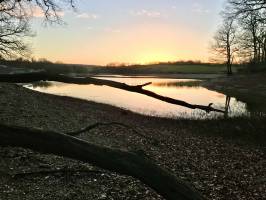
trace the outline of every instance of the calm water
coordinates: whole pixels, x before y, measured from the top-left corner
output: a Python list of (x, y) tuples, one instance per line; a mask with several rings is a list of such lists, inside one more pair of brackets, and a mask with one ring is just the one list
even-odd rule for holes
[[(65, 96), (69, 96), (92, 101), (109, 104), (143, 114), (147, 115), (167, 117), (203, 118), (212, 118), (222, 115), (215, 113), (206, 114), (206, 112), (197, 110), (193, 110), (180, 106), (170, 104), (139, 94), (113, 88), (106, 86), (84, 85), (67, 84), (56, 82), (45, 82), (35, 85), (29, 84), (25, 87), (41, 92)], [(226, 95), (200, 87), (196, 84), (192, 87), (183, 86), (185, 82), (199, 81), (200, 80), (188, 79), (166, 79), (143, 77), (127, 78), (129, 77), (97, 77), (99, 78), (123, 82), (132, 85), (145, 84), (143, 83), (152, 82), (152, 84), (144, 87), (144, 89), (149, 90), (161, 95), (185, 101), (192, 104), (208, 105), (209, 103), (213, 103), (213, 107), (225, 110), (226, 103)], [(234, 98), (230, 98), (229, 116), (233, 116), (246, 115), (247, 113), (246, 104), (242, 102), (238, 101)]]

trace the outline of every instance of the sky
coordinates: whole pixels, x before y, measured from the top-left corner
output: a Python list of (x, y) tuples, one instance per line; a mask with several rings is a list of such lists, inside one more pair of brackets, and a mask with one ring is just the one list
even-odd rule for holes
[(76, 0), (76, 11), (66, 8), (60, 14), (65, 23), (64, 25), (49, 25), (45, 26), (43, 22), (43, 17), (37, 10), (34, 14), (34, 18), (32, 21), (32, 28), (36, 35), (31, 43), (33, 55), (36, 59), (43, 58), (56, 62), (83, 64), (88, 64), (105, 65), (111, 63), (116, 63), (143, 64), (162, 61), (160, 62), (183, 60), (195, 60), (208, 61), (210, 57), (210, 53), (209, 46), (216, 29), (221, 20), (219, 14), (224, 4), (224, 0)]

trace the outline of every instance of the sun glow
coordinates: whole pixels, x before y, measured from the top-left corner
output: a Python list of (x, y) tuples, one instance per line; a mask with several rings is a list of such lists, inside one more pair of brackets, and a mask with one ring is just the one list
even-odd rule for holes
[(152, 52), (148, 53), (144, 53), (141, 55), (137, 56), (136, 60), (138, 60), (139, 64), (149, 64), (161, 62), (168, 62), (177, 61), (178, 57), (173, 55), (170, 55), (166, 53), (160, 52)]
[[(129, 25), (127, 24), (116, 26), (114, 30), (120, 30), (118, 31), (114, 31), (110, 29), (88, 29), (78, 32), (71, 29), (63, 35), (55, 29), (49, 30), (43, 28), (40, 37), (41, 38), (35, 44), (35, 57), (40, 59), (44, 57), (52, 61), (62, 61), (65, 63), (71, 63), (88, 64), (105, 65), (112, 63), (145, 64), (163, 62), (171, 62), (181, 60), (198, 60), (205, 61), (208, 55), (205, 44), (209, 37), (200, 35), (200, 41), (199, 39), (199, 35), (194, 33), (192, 29), (182, 24), (177, 23), (174, 27), (172, 24), (155, 21), (149, 22), (142, 21), (137, 23), (135, 22)], [(53, 48), (51, 48), (50, 42), (46, 42), (53, 38), (58, 42), (53, 43)]]

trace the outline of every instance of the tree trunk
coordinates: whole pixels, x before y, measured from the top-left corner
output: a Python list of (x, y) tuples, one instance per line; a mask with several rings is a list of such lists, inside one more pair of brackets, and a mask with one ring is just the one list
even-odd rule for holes
[(230, 36), (230, 32), (228, 32), (227, 35), (226, 44), (227, 42), (227, 48), (226, 46), (227, 54), (227, 75), (231, 75), (232, 73), (231, 66), (232, 62), (232, 58), (231, 58), (232, 56), (231, 51)]
[(266, 48), (266, 46), (264, 42), (262, 44), (262, 62), (265, 63), (266, 59), (266, 54), (265, 56), (266, 50), (265, 46)]
[(258, 62), (258, 56), (257, 41), (257, 35), (256, 24), (257, 22), (255, 17), (254, 21), (255, 19), (254, 23), (252, 20), (251, 24), (252, 22), (251, 27), (252, 25), (252, 30), (253, 46), (253, 51), (254, 55), (253, 58), (253, 62), (256, 63)]
[(28, 148), (39, 152), (58, 155), (90, 163), (102, 168), (122, 174), (131, 176), (136, 178), (152, 188), (168, 200), (196, 200), (203, 199), (199, 194), (188, 186), (188, 185), (177, 179), (172, 174), (153, 163), (144, 155), (140, 155), (132, 152), (123, 151), (94, 145), (80, 139), (63, 134), (49, 131), (44, 131), (18, 127), (9, 126), (0, 124), (0, 145), (18, 147)]

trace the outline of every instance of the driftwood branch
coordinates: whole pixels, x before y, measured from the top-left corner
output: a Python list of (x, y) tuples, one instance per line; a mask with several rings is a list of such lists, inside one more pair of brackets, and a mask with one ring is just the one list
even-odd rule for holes
[(168, 200), (192, 200), (203, 199), (200, 195), (186, 184), (167, 171), (150, 161), (147, 157), (131, 152), (98, 146), (84, 141), (74, 137), (55, 132), (30, 129), (5, 125), (0, 125), (0, 145), (5, 146), (10, 146), (28, 148), (39, 152), (58, 155), (90, 163), (107, 170), (134, 177), (141, 181), (152, 188)]
[[(134, 128), (122, 123), (118, 122), (111, 122), (105, 123), (101, 122), (97, 122), (95, 123), (90, 125), (86, 127), (79, 130), (65, 133), (67, 135), (76, 136), (81, 134), (85, 132), (87, 132), (93, 129), (97, 128), (101, 126), (110, 126), (114, 125), (121, 126), (123, 127), (132, 129), (133, 131), (139, 135), (140, 133), (137, 132)], [(141, 135), (142, 137), (142, 134)]]
[(154, 144), (158, 145), (160, 142), (156, 139), (148, 137), (146, 135), (139, 132), (134, 128), (126, 124), (119, 122), (108, 122), (110, 123), (97, 122), (79, 130), (65, 133), (66, 135), (77, 136), (83, 133), (88, 132), (96, 128), (103, 126), (110, 126), (114, 125), (123, 127), (127, 129), (131, 129), (135, 135), (136, 135), (143, 138), (148, 142), (149, 142), (154, 145)]
[(192, 104), (179, 100), (159, 95), (155, 93), (148, 90), (143, 89), (144, 86), (151, 84), (152, 83), (148, 83), (141, 85), (133, 86), (118, 82), (109, 80), (100, 79), (89, 77), (72, 77), (64, 75), (49, 74), (45, 72), (41, 71), (39, 72), (26, 73), (16, 74), (0, 74), (0, 82), (19, 83), (26, 83), (40, 81), (54, 81), (66, 83), (79, 84), (83, 85), (86, 84), (92, 84), (101, 86), (104, 85), (124, 90), (145, 95), (168, 103), (185, 107), (192, 109), (199, 109), (208, 112), (215, 111), (213, 112), (226, 113), (222, 110), (214, 108), (209, 104), (208, 106)]

